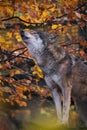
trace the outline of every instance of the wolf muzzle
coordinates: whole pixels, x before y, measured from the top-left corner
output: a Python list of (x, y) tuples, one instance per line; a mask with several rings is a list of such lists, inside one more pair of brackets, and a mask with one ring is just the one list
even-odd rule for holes
[(24, 36), (24, 31), (22, 30), (21, 29), (20, 33), (23, 38)]

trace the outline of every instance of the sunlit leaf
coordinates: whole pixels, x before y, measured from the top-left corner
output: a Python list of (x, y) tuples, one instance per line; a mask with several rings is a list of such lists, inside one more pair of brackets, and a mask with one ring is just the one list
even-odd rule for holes
[(23, 101), (21, 101), (19, 105), (22, 106), (26, 107), (27, 105), (27, 103)]
[(43, 17), (46, 18), (47, 18), (49, 14), (48, 15), (48, 11), (44, 10), (42, 14)]
[(49, 11), (53, 12), (57, 10), (55, 7), (53, 7), (49, 9), (51, 10)]
[(19, 43), (20, 41), (21, 43), (22, 39), (18, 32), (15, 33), (15, 37)]
[(57, 24), (53, 24), (52, 27), (52, 29), (55, 29), (59, 26)]
[(13, 14), (13, 9), (9, 7), (7, 7), (7, 13), (11, 15)]
[(7, 32), (7, 34), (6, 35), (10, 38), (12, 38), (12, 32)]
[(82, 56), (85, 54), (84, 50), (80, 50), (81, 57)]
[(28, 97), (31, 101), (32, 98), (31, 93), (30, 95), (29, 93)]
[(82, 47), (87, 47), (87, 41), (84, 40), (80, 42), (80, 45), (84, 46)]
[(2, 69), (3, 65), (1, 63), (0, 65), (0, 69)]
[(39, 66), (36, 65), (36, 66), (32, 68), (33, 72), (33, 74), (38, 76), (39, 78), (43, 78), (42, 70), (41, 70)]
[(5, 42), (4, 36), (3, 38), (0, 34), (0, 41), (1, 43)]

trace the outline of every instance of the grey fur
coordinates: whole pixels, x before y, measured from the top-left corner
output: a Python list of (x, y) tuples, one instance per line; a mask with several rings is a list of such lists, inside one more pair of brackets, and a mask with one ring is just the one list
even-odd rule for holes
[[(41, 68), (44, 74), (44, 77), (48, 87), (51, 91), (53, 95), (53, 97), (55, 104), (57, 112), (58, 119), (60, 123), (68, 123), (70, 106), (71, 101), (71, 95), (74, 100), (80, 114), (80, 115), (87, 126), (87, 109), (86, 111), (87, 105), (87, 66), (81, 61), (75, 58), (70, 56), (65, 50), (56, 43), (56, 34), (52, 34), (48, 32), (44, 32), (32, 31), (31, 32), (21, 31), (21, 35), (23, 40), (26, 44), (27, 47), (29, 51), (37, 61), (37, 62)], [(63, 95), (63, 106), (61, 105), (61, 101), (60, 96)]]

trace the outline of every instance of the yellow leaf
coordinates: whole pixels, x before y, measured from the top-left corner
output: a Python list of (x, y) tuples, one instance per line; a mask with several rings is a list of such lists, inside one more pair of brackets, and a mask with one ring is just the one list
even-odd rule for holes
[(5, 27), (4, 23), (0, 21), (0, 27), (5, 29)]
[(43, 78), (43, 74), (42, 71), (38, 65), (36, 65), (31, 69), (33, 72), (33, 74), (38, 76), (38, 78)]
[(38, 76), (39, 78), (43, 78), (43, 74), (42, 73), (38, 73)]
[(53, 7), (49, 10), (52, 12), (56, 11), (56, 9), (57, 8)]
[(27, 17), (21, 16), (20, 17), (21, 19), (25, 21), (27, 21)]
[(16, 35), (16, 38), (19, 43), (20, 41), (21, 43), (22, 39), (20, 35)]
[(52, 25), (52, 29), (56, 29), (58, 26), (59, 25), (56, 24)]
[(75, 106), (73, 105), (69, 108), (72, 110), (76, 109), (75, 108)]
[(3, 64), (0, 64), (0, 68), (1, 70), (3, 66), (1, 65)]
[(10, 45), (12, 44), (12, 41), (9, 40), (8, 42), (7, 40), (5, 44), (9, 46)]
[(60, 24), (58, 24), (58, 28), (62, 28), (62, 25)]
[(42, 17), (46, 17), (45, 18), (49, 15), (47, 11), (45, 11), (47, 10), (43, 11), (42, 15), (44, 16)]
[(39, 86), (37, 86), (35, 87), (36, 91), (40, 91), (41, 90)]
[(10, 38), (12, 38), (12, 32), (7, 32), (7, 36)]
[(42, 73), (42, 71), (39, 66), (36, 66), (36, 70), (40, 73)]
[(7, 6), (7, 11), (11, 16), (13, 13), (13, 9), (8, 7)]
[(22, 94), (19, 96), (23, 99), (27, 99), (27, 97)]
[(1, 43), (5, 42), (5, 41), (4, 37), (0, 36), (0, 41)]
[(15, 73), (16, 74), (21, 74), (21, 71), (20, 70), (16, 70)]

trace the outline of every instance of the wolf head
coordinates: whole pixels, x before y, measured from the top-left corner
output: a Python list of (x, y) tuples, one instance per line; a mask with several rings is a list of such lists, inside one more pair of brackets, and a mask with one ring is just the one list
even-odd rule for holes
[(54, 35), (47, 32), (37, 31), (29, 31), (31, 32), (27, 31), (23, 31), (23, 29), (20, 33), (23, 40), (25, 42), (28, 49), (30, 53), (34, 56), (36, 54), (42, 53), (47, 46), (50, 41), (51, 43), (54, 38), (55, 40), (54, 36), (55, 37)]
[(41, 53), (45, 48), (47, 44), (47, 40), (46, 37), (47, 39), (46, 33), (42, 32), (44, 33), (37, 31), (29, 31), (31, 32), (25, 31), (21, 31), (21, 36), (24, 42), (25, 42), (28, 49), (30, 53), (34, 55), (34, 53)]

